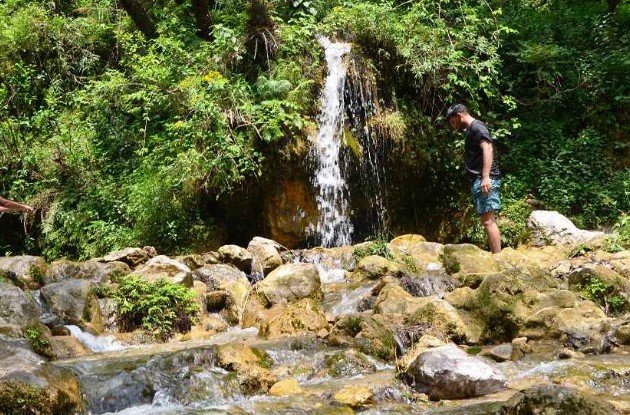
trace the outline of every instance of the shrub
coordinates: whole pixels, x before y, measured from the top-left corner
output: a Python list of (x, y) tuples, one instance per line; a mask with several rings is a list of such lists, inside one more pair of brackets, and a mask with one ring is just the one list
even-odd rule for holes
[(597, 303), (604, 308), (604, 312), (616, 314), (621, 313), (627, 310), (629, 305), (627, 300), (622, 296), (617, 287), (607, 283), (596, 277), (592, 277), (584, 284), (582, 284), (577, 287), (583, 297)]
[(610, 236), (607, 239), (605, 245), (606, 250), (613, 253), (621, 251), (625, 249), (630, 249), (630, 215), (626, 214), (622, 214), (619, 218), (617, 222), (612, 228)]
[(371, 255), (378, 255), (393, 261), (393, 255), (386, 240), (379, 238), (363, 246), (358, 246), (353, 249), (353, 255), (356, 260), (359, 261), (364, 258)]
[(176, 332), (184, 333), (189, 331), (196, 319), (199, 311), (199, 306), (196, 300), (197, 294), (192, 290), (180, 285), (164, 280), (159, 280), (155, 282), (147, 282), (138, 277), (131, 276), (122, 279), (114, 295), (116, 306), (115, 314), (117, 323), (122, 332), (126, 332), (141, 328), (158, 339), (164, 341)]

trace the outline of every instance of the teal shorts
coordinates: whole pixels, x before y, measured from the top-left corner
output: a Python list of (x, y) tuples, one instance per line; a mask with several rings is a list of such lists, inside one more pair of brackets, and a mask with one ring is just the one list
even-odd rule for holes
[(474, 179), (471, 185), (471, 191), (473, 196), (473, 200), (477, 213), (481, 215), (490, 211), (497, 211), (501, 210), (500, 195), (501, 178), (499, 177), (490, 178), (493, 185), (489, 194), (484, 194), (481, 189), (481, 176)]

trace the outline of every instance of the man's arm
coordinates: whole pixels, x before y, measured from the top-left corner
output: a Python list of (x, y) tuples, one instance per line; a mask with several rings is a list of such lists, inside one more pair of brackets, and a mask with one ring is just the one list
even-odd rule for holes
[(11, 200), (0, 197), (0, 207), (2, 212), (32, 212), (34, 209), (30, 206), (23, 204), (18, 203)]
[(481, 189), (483, 193), (488, 194), (490, 193), (492, 185), (490, 178), (490, 171), (492, 166), (493, 158), (493, 148), (492, 143), (486, 140), (482, 140), (480, 144), (483, 154), (483, 164), (481, 180)]

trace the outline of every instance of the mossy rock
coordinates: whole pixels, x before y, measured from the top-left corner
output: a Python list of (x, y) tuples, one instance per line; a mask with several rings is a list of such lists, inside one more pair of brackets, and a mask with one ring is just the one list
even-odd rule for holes
[(390, 327), (391, 323), (383, 316), (379, 315), (367, 316), (359, 314), (342, 316), (331, 329), (331, 333), (328, 338), (330, 345), (346, 345), (355, 348), (364, 353), (386, 361), (394, 361), (396, 357), (400, 352), (395, 337), (394, 333)]
[(46, 389), (30, 385), (24, 382), (15, 380), (5, 381), (0, 383), (0, 413), (4, 415), (53, 415), (53, 400), (49, 393)]
[(364, 374), (371, 373), (377, 370), (375, 366), (366, 355), (358, 351), (350, 349), (339, 352), (326, 357), (325, 361), (327, 374), (334, 378), (349, 377)]
[(499, 272), (500, 268), (493, 258), (491, 253), (483, 250), (472, 244), (459, 244), (457, 245), (449, 244), (444, 246), (442, 257), (444, 268), (449, 274), (453, 274), (459, 277), (463, 277), (468, 275), (475, 274), (484, 275)]

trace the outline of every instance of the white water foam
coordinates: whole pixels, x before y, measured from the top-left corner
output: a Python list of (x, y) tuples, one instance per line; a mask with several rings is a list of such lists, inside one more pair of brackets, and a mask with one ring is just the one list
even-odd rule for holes
[(314, 186), (318, 192), (316, 199), (319, 213), (318, 223), (308, 229), (320, 238), (322, 246), (329, 247), (347, 245), (352, 243), (353, 227), (348, 216), (347, 185), (342, 173), (340, 162), (341, 137), (343, 133), (344, 117), (344, 107), (343, 92), (347, 70), (343, 58), (351, 49), (349, 44), (332, 42), (324, 37), (319, 37), (319, 42), (324, 48), (328, 70), (320, 102), (321, 108), (318, 118), (318, 131), (311, 153), (317, 164), (313, 180)]
[(104, 352), (122, 350), (129, 347), (118, 341), (112, 336), (96, 336), (90, 333), (82, 331), (77, 325), (67, 325), (66, 327), (71, 333), (78, 340), (85, 346), (93, 352)]

